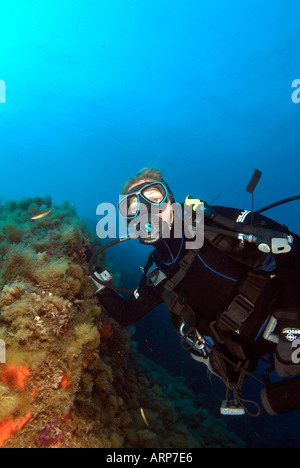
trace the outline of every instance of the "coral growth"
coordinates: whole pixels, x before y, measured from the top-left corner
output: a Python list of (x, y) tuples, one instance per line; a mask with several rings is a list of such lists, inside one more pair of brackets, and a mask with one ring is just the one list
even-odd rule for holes
[[(201, 401), (188, 390), (181, 379), (170, 378), (162, 368), (138, 354), (135, 343), (131, 339), (131, 330), (119, 327), (98, 305), (88, 274), (88, 266), (83, 253), (89, 239), (96, 242), (69, 203), (52, 207), (52, 212), (46, 217), (33, 221), (31, 216), (51, 207), (51, 198), (47, 197), (10, 202), (0, 206), (0, 338), (6, 344), (6, 364), (0, 363), (0, 447), (46, 447), (118, 448), (123, 447), (177, 447), (238, 446), (242, 444), (235, 435), (228, 433), (223, 423), (212, 418), (207, 411), (201, 408)], [(188, 417), (184, 416), (184, 408), (190, 408)]]

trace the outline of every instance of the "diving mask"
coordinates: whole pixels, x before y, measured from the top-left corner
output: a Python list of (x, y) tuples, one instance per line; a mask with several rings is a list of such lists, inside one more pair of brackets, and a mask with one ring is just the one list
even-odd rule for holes
[(146, 184), (144, 183), (134, 187), (130, 192), (119, 201), (118, 208), (121, 216), (129, 220), (137, 217), (141, 210), (141, 202), (145, 205), (159, 206), (163, 204), (166, 200), (169, 194), (167, 187), (163, 183), (159, 182), (155, 182)]

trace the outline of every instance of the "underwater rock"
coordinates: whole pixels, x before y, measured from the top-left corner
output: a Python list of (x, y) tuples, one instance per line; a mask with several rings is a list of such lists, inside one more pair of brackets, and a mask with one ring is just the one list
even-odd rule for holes
[[(187, 388), (182, 380), (171, 377), (162, 368), (138, 353), (136, 344), (131, 340), (132, 330), (122, 328), (100, 308), (88, 275), (88, 265), (83, 253), (88, 242), (99, 242), (78, 217), (73, 207), (67, 201), (60, 206), (53, 206), (50, 215), (33, 221), (31, 215), (51, 207), (51, 198), (37, 198), (0, 204), (0, 338), (6, 345), (6, 362), (0, 363), (0, 448), (119, 448), (144, 447), (173, 448), (212, 447), (238, 447), (244, 445), (235, 435), (228, 432), (223, 422), (215, 419), (201, 406), (201, 401)], [(184, 417), (182, 408), (189, 414)]]

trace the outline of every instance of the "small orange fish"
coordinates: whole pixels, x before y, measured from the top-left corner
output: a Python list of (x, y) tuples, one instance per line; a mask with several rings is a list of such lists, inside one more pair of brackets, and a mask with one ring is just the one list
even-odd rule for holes
[(51, 213), (52, 209), (52, 208), (49, 209), (34, 215), (31, 218), (31, 220), (35, 220), (40, 219), (46, 216)]
[(144, 422), (148, 428), (150, 427), (149, 423), (147, 419), (144, 411), (142, 407), (140, 409), (142, 418)]

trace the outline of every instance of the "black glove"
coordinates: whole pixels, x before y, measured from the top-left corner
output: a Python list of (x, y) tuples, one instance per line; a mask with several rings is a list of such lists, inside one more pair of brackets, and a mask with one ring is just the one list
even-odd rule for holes
[(300, 309), (278, 309), (274, 312), (274, 316), (277, 321), (277, 325), (276, 330), (279, 336), (279, 342), (277, 346), (275, 358), (275, 369), (280, 377), (288, 377), (294, 375), (300, 374), (300, 363), (297, 357), (298, 355), (295, 340), (300, 339)]

